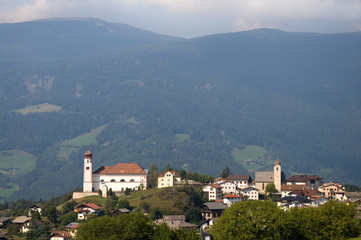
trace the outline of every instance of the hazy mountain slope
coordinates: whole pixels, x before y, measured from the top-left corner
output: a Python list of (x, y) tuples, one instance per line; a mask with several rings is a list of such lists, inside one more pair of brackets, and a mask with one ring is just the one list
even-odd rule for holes
[(9, 24), (0, 24), (0, 31), (1, 35), (0, 44), (0, 55), (2, 59), (8, 58), (25, 59), (50, 58), (59, 58), (89, 55), (103, 50), (107, 50), (117, 48), (136, 47), (141, 45), (174, 40), (179, 39), (171, 36), (162, 35), (147, 31), (138, 29), (125, 24), (109, 23), (98, 19), (88, 18), (56, 18), (42, 20)]
[[(64, 59), (42, 59), (34, 62), (1, 63), (0, 68), (0, 89), (1, 109), (0, 150), (21, 149), (37, 155), (37, 169), (31, 173), (11, 180), (19, 184), (21, 190), (13, 198), (26, 197), (43, 198), (66, 191), (81, 185), (82, 155), (89, 146), (93, 152), (95, 167), (123, 162), (136, 161), (146, 168), (154, 162), (161, 168), (168, 163), (177, 168), (184, 168), (217, 175), (228, 165), (235, 174), (247, 173), (231, 156), (232, 149), (251, 144), (265, 147), (270, 153), (270, 159), (279, 157), (287, 173), (295, 172), (320, 174), (328, 180), (361, 184), (361, 178), (357, 170), (361, 168), (361, 93), (361, 33), (332, 34), (288, 33), (276, 30), (262, 29), (253, 31), (207, 36), (200, 38), (135, 47), (107, 50), (89, 57), (93, 50), (89, 48), (88, 56)], [(59, 158), (57, 154), (64, 140), (78, 136), (106, 123), (105, 129), (96, 137), (97, 144), (82, 146), (70, 156), (70, 162)], [(30, 105), (37, 105), (46, 102), (63, 107), (60, 112), (30, 114), (24, 116), (10, 111)], [(183, 140), (178, 136), (187, 136)]]

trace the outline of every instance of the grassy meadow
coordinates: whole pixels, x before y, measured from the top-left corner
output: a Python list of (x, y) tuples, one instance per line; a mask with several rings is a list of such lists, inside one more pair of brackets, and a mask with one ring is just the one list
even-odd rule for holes
[(62, 110), (63, 109), (59, 106), (51, 104), (45, 103), (41, 104), (32, 106), (27, 106), (27, 107), (15, 110), (15, 112), (17, 112), (23, 115), (26, 115), (31, 113), (35, 113), (52, 112), (58, 112)]
[(0, 170), (3, 174), (16, 175), (23, 174), (30, 171), (34, 170), (36, 166), (36, 158), (32, 154), (19, 150), (7, 150), (5, 151), (1, 151), (0, 154)]
[(95, 129), (88, 133), (83, 134), (74, 138), (64, 141), (61, 145), (61, 147), (57, 155), (59, 157), (58, 158), (62, 159), (69, 160), (69, 157), (72, 152), (77, 150), (82, 146), (90, 145), (95, 144), (97, 143), (96, 138), (99, 133), (106, 127), (106, 124)]

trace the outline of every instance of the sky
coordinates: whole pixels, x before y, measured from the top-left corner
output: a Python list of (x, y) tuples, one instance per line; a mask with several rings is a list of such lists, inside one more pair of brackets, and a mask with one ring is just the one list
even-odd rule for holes
[(142, 29), (169, 35), (188, 38), (220, 33), (243, 31), (260, 28), (269, 28), (278, 29), (290, 32), (311, 32), (328, 33), (361, 31), (361, 0), (0, 0), (0, 23), (10, 23), (28, 21), (45, 18), (64, 17), (89, 17), (98, 18), (110, 22), (124, 23)]

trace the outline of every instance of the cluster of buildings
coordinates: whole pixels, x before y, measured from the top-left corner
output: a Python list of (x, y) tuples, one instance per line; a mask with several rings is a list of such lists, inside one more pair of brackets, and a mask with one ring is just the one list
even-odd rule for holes
[[(347, 192), (341, 184), (337, 183), (322, 183), (322, 178), (316, 175), (295, 175), (286, 179), (279, 160), (275, 160), (273, 171), (256, 171), (254, 180), (250, 175), (230, 175), (226, 178), (218, 178), (214, 182), (205, 184), (191, 180), (184, 180), (176, 171), (170, 170), (162, 172), (158, 177), (158, 188), (162, 188), (173, 187), (185, 184), (200, 186), (206, 194), (208, 201), (201, 206), (201, 212), (204, 220), (201, 225), (196, 225), (186, 222), (185, 215), (164, 215), (162, 219), (155, 220), (157, 224), (165, 223), (172, 229), (182, 228), (187, 229), (196, 228), (204, 230), (210, 227), (216, 219), (220, 217), (225, 209), (234, 203), (246, 200), (258, 200), (265, 195), (267, 186), (272, 183), (277, 191), (273, 196), (278, 198), (277, 203), (280, 208), (286, 209), (294, 207), (316, 207), (326, 202), (331, 199), (342, 201), (361, 203), (361, 193)], [(119, 195), (127, 190), (125, 189), (140, 190), (147, 189), (148, 177), (148, 171), (139, 166), (137, 163), (119, 163), (114, 166), (102, 166), (93, 171), (92, 153), (88, 150), (85, 154), (84, 158), (83, 181), (83, 192), (73, 192), (73, 198), (75, 199), (93, 195), (101, 195), (106, 197), (109, 191)], [(39, 205), (34, 205), (29, 208), (29, 216), (21, 216), (11, 220), (10, 218), (0, 218), (0, 227), (4, 227), (8, 223), (18, 224), (21, 232), (25, 233), (29, 230), (32, 210), (41, 213), (42, 207)], [(74, 211), (77, 215), (78, 220), (85, 220), (89, 214), (99, 215), (103, 208), (92, 203), (84, 203), (75, 207)], [(69, 223), (66, 227), (66, 231), (53, 231), (48, 239), (72, 239), (80, 223)], [(129, 209), (118, 209), (112, 213), (115, 216), (129, 213)], [(36, 223), (40, 228), (42, 223), (39, 219)]]

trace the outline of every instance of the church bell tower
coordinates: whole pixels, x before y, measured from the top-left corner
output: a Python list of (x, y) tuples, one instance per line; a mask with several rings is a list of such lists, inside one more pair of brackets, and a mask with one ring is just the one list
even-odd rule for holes
[(92, 152), (90, 152), (89, 150), (85, 153), (84, 162), (84, 168), (83, 188), (83, 192), (92, 192)]
[(277, 192), (281, 193), (281, 164), (279, 160), (277, 159), (274, 164), (274, 182), (275, 188), (279, 191)]

